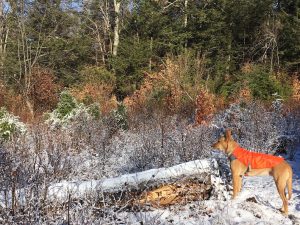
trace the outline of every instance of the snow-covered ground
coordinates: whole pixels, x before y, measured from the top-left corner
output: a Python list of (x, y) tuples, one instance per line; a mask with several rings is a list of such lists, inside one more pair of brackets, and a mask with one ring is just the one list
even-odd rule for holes
[[(183, 225), (224, 225), (228, 224), (263, 225), (300, 225), (300, 145), (295, 158), (291, 163), (294, 172), (293, 183), (293, 194), (292, 198), (289, 202), (289, 216), (285, 216), (278, 211), (282, 203), (276, 188), (272, 177), (244, 177), (242, 190), (237, 199), (231, 200), (221, 180), (216, 173), (217, 161), (213, 159), (207, 160), (197, 160), (167, 168), (154, 169), (132, 174), (124, 175), (119, 177), (100, 180), (96, 180), (71, 182), (63, 182), (54, 184), (48, 188), (48, 198), (57, 201), (67, 201), (69, 193), (76, 198), (100, 191), (106, 192), (115, 191), (129, 186), (133, 187), (141, 183), (156, 179), (161, 180), (165, 180), (178, 177), (195, 175), (203, 173), (208, 173), (212, 175), (212, 181), (214, 190), (221, 195), (214, 195), (214, 198), (206, 201), (198, 201), (184, 205), (175, 205), (164, 208), (155, 208), (149, 207), (138, 211), (122, 210), (115, 212), (113, 217), (115, 221), (101, 221), (105, 219), (99, 218), (98, 222), (93, 224), (127, 224), (138, 225), (142, 224), (153, 225), (166, 225), (170, 224)], [(4, 196), (0, 196), (0, 203), (4, 205)], [(79, 222), (73, 221), (74, 224), (80, 224)], [(22, 189), (17, 191), (22, 194)]]
[(182, 224), (192, 225), (201, 224), (206, 225), (226, 224), (265, 225), (300, 225), (300, 149), (298, 149), (295, 159), (291, 164), (294, 172), (293, 183), (293, 196), (289, 203), (289, 216), (287, 217), (280, 213), (278, 209), (283, 206), (272, 177), (245, 177), (243, 183), (243, 188), (237, 199), (224, 201), (220, 200), (211, 200), (196, 202), (186, 205), (174, 206), (164, 209), (157, 209), (144, 212), (142, 211), (137, 213), (125, 212), (119, 213), (116, 217), (126, 224), (171, 224), (184, 225)]

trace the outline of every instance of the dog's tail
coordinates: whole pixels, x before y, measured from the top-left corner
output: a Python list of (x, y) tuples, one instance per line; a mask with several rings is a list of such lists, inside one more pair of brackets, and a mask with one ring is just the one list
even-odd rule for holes
[(290, 200), (292, 196), (292, 179), (293, 173), (291, 168), (289, 172), (289, 177), (287, 181), (288, 196), (288, 200)]

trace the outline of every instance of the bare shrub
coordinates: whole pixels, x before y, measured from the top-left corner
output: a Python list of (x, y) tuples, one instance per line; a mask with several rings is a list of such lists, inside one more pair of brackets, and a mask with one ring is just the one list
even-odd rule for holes
[(74, 170), (74, 177), (80, 177), (86, 179), (99, 179), (107, 175), (108, 167), (115, 162), (110, 162), (110, 159), (114, 153), (115, 149), (111, 145), (111, 140), (113, 136), (118, 132), (118, 126), (117, 121), (115, 121), (113, 117), (105, 117), (101, 119), (92, 119), (88, 120), (80, 119), (74, 122), (71, 129), (70, 133), (70, 137), (72, 141), (73, 148), (77, 151), (77, 156), (72, 158), (80, 165), (80, 169)]
[(156, 116), (147, 120), (139, 127), (134, 130), (135, 133), (140, 134), (134, 136), (136, 140), (131, 142), (132, 147), (132, 151), (128, 153), (130, 156), (125, 171), (130, 172), (135, 172), (153, 168), (166, 167), (180, 163), (198, 159), (208, 157), (210, 153), (210, 148), (212, 133), (212, 129), (204, 125), (193, 128), (187, 125), (187, 121), (181, 121), (175, 117), (156, 115)]
[(93, 120), (82, 120), (72, 124), (72, 129), (54, 129), (42, 123), (33, 125), (25, 134), (19, 134), (14, 136), (10, 141), (6, 142), (1, 151), (0, 172), (0, 178), (1, 182), (0, 191), (0, 195), (6, 197), (5, 210), (0, 211), (0, 216), (4, 219), (5, 223), (13, 224), (22, 222), (32, 224), (40, 224), (50, 215), (51, 207), (60, 209), (60, 206), (55, 205), (47, 198), (48, 194), (48, 188), (51, 184), (60, 182), (64, 180), (83, 179), (101, 179), (106, 173), (108, 164), (108, 159), (111, 153), (109, 146), (109, 141), (111, 137), (116, 131), (113, 127), (111, 121), (102, 119), (97, 121)]
[(213, 122), (213, 126), (223, 129), (227, 128), (231, 128), (236, 139), (240, 144), (242, 146), (251, 150), (272, 154), (274, 154), (280, 146), (282, 137), (291, 138), (291, 135), (296, 135), (296, 133), (291, 134), (288, 129), (287, 118), (284, 117), (282, 113), (282, 105), (281, 100), (275, 100), (271, 108), (269, 108), (258, 102), (243, 103), (235, 103), (230, 105), (229, 108), (217, 114), (216, 115)]
[(297, 150), (297, 146), (299, 146), (300, 140), (300, 113), (299, 100), (291, 100), (284, 105), (283, 110), (283, 115), (286, 122), (285, 136), (283, 136), (285, 143), (287, 143), (286, 145), (282, 145), (280, 150), (285, 150), (287, 146), (288, 148), (288, 155), (290, 159), (294, 159)]

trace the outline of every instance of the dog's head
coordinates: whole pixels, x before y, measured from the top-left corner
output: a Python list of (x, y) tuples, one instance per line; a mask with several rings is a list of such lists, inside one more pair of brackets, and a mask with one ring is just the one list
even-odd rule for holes
[(231, 130), (229, 129), (228, 128), (225, 132), (225, 136), (220, 136), (217, 142), (212, 145), (212, 148), (217, 149), (227, 154), (228, 154), (235, 148), (237, 144), (233, 139), (231, 134)]

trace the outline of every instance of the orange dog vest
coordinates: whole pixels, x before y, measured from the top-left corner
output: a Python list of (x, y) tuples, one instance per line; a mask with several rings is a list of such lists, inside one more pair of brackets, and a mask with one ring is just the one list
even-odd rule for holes
[(271, 155), (260, 153), (255, 152), (251, 152), (247, 150), (240, 147), (238, 147), (233, 151), (232, 155), (237, 159), (242, 162), (245, 166), (249, 167), (250, 165), (251, 169), (257, 169), (270, 168), (274, 167), (280, 163), (284, 160), (282, 157), (279, 157)]

